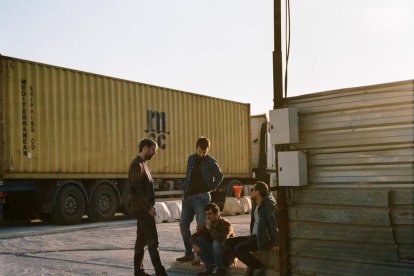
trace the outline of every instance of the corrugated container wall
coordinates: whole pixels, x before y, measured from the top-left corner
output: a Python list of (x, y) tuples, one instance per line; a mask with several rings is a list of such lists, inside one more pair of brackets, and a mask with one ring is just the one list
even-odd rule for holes
[(261, 142), (265, 142), (266, 141), (261, 141), (261, 134), (262, 124), (268, 121), (267, 120), (266, 114), (260, 114), (262, 115), (257, 115), (251, 116), (251, 137), (252, 159), (252, 168), (256, 170), (259, 166), (260, 154), (260, 146)]
[(291, 150), (302, 150), (307, 153), (309, 186), (292, 190), (289, 209), (289, 229), (291, 264), (294, 275), (316, 275), (320, 274), (337, 275), (414, 275), (414, 112), (414, 82), (410, 80), (369, 86), (352, 88), (305, 95), (288, 99), (288, 107), (297, 107), (299, 114), (300, 143), (292, 146)]
[(195, 140), (201, 136), (208, 137), (212, 141), (211, 153), (218, 161), (227, 177), (250, 177), (250, 105), (159, 87), (31, 62), (2, 56), (1, 61), (1, 92), (0, 96), (2, 123), (0, 162), (4, 178), (88, 178), (125, 177), (131, 160), (138, 152), (137, 142), (144, 137), (154, 137), (162, 148), (150, 164), (154, 177), (180, 177), (184, 175), (188, 154), (195, 152)]

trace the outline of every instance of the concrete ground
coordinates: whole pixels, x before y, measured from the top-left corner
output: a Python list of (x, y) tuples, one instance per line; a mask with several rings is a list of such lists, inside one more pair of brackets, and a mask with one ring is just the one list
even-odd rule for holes
[[(85, 222), (74, 226), (64, 226), (48, 225), (41, 223), (34, 223), (22, 226), (0, 226), (0, 275), (133, 275), (133, 251), (136, 235), (136, 221), (120, 219), (112, 222), (94, 223)], [(163, 263), (168, 270), (168, 275), (194, 275), (203, 267), (183, 266), (175, 263), (175, 259), (183, 255), (183, 247), (178, 222), (157, 224), (160, 244), (160, 253)], [(248, 234), (250, 215), (226, 217), (234, 226), (237, 235), (244, 235)], [(148, 273), (155, 273), (147, 252), (143, 263)], [(232, 275), (240, 274), (241, 269), (233, 269)], [(192, 228), (196, 228), (193, 223)]]

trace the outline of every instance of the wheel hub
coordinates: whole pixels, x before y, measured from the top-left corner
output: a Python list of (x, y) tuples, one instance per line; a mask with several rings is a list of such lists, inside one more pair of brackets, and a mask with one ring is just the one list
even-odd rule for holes
[(106, 195), (101, 195), (99, 199), (99, 209), (103, 212), (105, 212), (109, 210), (111, 205), (110, 199), (108, 195), (104, 194)]
[(67, 196), (64, 202), (64, 206), (65, 212), (71, 215), (75, 214), (77, 210), (78, 206), (76, 198), (73, 196)]

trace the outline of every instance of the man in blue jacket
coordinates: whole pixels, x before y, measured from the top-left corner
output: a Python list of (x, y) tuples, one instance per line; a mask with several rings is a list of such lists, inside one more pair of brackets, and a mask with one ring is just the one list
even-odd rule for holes
[(182, 202), (182, 209), (180, 223), (180, 229), (185, 248), (185, 256), (176, 259), (180, 262), (194, 261), (194, 255), (190, 241), (191, 234), (190, 225), (196, 215), (197, 228), (201, 228), (205, 222), (204, 208), (211, 200), (210, 192), (214, 190), (219, 186), (223, 179), (223, 174), (216, 160), (207, 153), (210, 147), (210, 141), (204, 137), (200, 137), (196, 143), (196, 153), (189, 156), (187, 164), (186, 176), (184, 182), (184, 196)]
[(252, 252), (266, 250), (271, 250), (278, 254), (279, 248), (277, 218), (277, 208), (276, 201), (272, 194), (269, 191), (267, 184), (263, 182), (257, 182), (251, 192), (252, 206), (250, 229), (251, 236), (243, 236), (230, 238), (225, 241), (225, 246), (231, 253), (231, 250), (238, 259), (247, 265), (247, 275), (252, 275), (255, 270), (259, 273), (254, 275), (265, 275), (265, 268), (263, 264), (250, 253)]

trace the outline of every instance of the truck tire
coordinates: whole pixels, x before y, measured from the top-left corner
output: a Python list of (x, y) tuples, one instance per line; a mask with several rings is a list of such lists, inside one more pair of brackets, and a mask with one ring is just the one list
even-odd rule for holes
[(52, 214), (51, 214), (54, 221), (58, 224), (75, 224), (80, 222), (85, 212), (85, 208), (86, 204), (84, 196), (82, 191), (77, 186), (71, 185), (65, 185), (59, 192)]
[(111, 219), (114, 215), (118, 208), (119, 203), (116, 193), (112, 187), (108, 185), (100, 185), (94, 190), (91, 201), (91, 205), (88, 211), (88, 217), (93, 221), (101, 221)]

